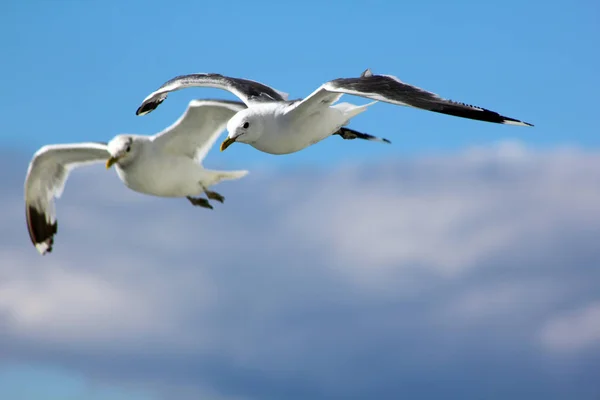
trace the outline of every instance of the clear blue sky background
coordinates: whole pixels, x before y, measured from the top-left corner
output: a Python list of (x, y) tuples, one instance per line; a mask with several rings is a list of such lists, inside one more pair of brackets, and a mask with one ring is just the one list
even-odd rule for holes
[[(535, 148), (569, 144), (596, 149), (600, 144), (598, 117), (600, 7), (597, 1), (442, 1), (274, 1), (59, 1), (11, 0), (0, 4), (1, 87), (0, 106), (0, 146), (30, 155), (43, 144), (108, 139), (119, 133), (155, 133), (172, 123), (184, 111), (189, 99), (207, 97), (234, 98), (230, 93), (211, 89), (192, 89), (175, 93), (157, 110), (148, 116), (138, 117), (134, 112), (145, 96), (174, 75), (196, 72), (215, 72), (258, 80), (298, 97), (306, 96), (326, 80), (359, 75), (367, 66), (377, 73), (392, 74), (407, 82), (455, 100), (477, 105), (535, 124), (535, 128), (511, 127), (468, 120), (380, 103), (352, 121), (352, 128), (392, 139), (392, 146), (331, 138), (300, 153), (283, 157), (259, 153), (247, 145), (234, 146), (225, 153), (211, 152), (208, 161), (227, 168), (342, 163), (352, 160), (446, 152), (514, 137)], [(50, 368), (25, 367), (0, 369), (0, 398), (41, 398), (26, 384), (35, 378), (47, 398), (91, 398), (81, 378)], [(366, 102), (348, 96), (345, 101)], [(104, 398), (122, 398), (111, 392)]]
[[(259, 80), (298, 97), (306, 96), (325, 80), (356, 75), (369, 66), (375, 73), (386, 73), (449, 98), (489, 108), (503, 114), (535, 123), (535, 130), (490, 124), (380, 103), (351, 123), (353, 128), (392, 139), (393, 147), (372, 143), (342, 142), (338, 137), (327, 140), (302, 153), (284, 157), (261, 154), (244, 145), (226, 153), (211, 152), (209, 160), (238, 167), (258, 164), (336, 162), (353, 158), (396, 157), (409, 153), (452, 150), (507, 138), (517, 138), (532, 146), (575, 144), (590, 147), (599, 145), (596, 98), (599, 87), (600, 56), (597, 48), (599, 7), (594, 1), (519, 2), (441, 1), (399, 2), (373, 0), (366, 3), (304, 1), (300, 2), (251, 1), (206, 2), (120, 1), (85, 2), (28, 0), (4, 2), (1, 8), (0, 42), (3, 53), (1, 67), (3, 94), (0, 98), (2, 116), (1, 145), (32, 152), (45, 143), (108, 139), (120, 132), (153, 133), (169, 125), (182, 113), (190, 98), (213, 97), (234, 98), (229, 93), (213, 89), (192, 89), (174, 94), (155, 113), (139, 118), (134, 112), (144, 97), (174, 75), (196, 72), (216, 72)], [(362, 102), (366, 100), (347, 96), (347, 100)]]

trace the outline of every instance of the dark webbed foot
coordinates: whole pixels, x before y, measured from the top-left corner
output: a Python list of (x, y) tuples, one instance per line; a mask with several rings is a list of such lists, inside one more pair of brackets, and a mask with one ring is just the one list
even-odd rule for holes
[(196, 198), (188, 196), (186, 198), (189, 200), (192, 205), (210, 209), (213, 209), (213, 206), (209, 203), (208, 199), (198, 197)]
[(223, 203), (225, 198), (220, 194), (216, 192), (207, 190), (204, 191), (204, 192), (208, 198), (209, 199), (215, 200), (221, 203)]
[(382, 138), (377, 137), (372, 135), (359, 132), (348, 128), (342, 127), (332, 135), (340, 135), (343, 139), (347, 140), (360, 139), (372, 141), (378, 141), (388, 143), (392, 143), (388, 139)]

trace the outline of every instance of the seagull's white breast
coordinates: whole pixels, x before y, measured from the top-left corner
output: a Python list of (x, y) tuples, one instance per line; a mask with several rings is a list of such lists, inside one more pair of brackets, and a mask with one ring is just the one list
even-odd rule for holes
[(264, 129), (262, 135), (255, 141), (250, 144), (258, 150), (272, 154), (287, 154), (299, 151), (330, 136), (346, 122), (346, 119), (339, 110), (327, 106), (314, 113), (300, 118), (292, 118), (280, 111), (264, 115), (263, 120), (263, 125)]
[(192, 159), (186, 156), (173, 155), (155, 151), (145, 151), (137, 156), (135, 161), (125, 168), (117, 166), (117, 173), (125, 185), (132, 190), (146, 194), (163, 197), (178, 197), (193, 196), (203, 191), (201, 183), (204, 176), (202, 167)]

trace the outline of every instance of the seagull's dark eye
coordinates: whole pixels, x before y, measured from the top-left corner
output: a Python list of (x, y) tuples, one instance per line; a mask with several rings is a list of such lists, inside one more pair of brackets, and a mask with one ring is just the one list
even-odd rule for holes
[(130, 152), (131, 150), (131, 146), (127, 146), (126, 151), (126, 152)]
[(243, 128), (246, 129), (249, 127), (249, 122), (246, 122), (243, 124)]

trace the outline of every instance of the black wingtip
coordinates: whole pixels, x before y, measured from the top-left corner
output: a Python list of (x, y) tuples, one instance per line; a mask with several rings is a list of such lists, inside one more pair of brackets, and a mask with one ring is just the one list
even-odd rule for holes
[(27, 206), (26, 211), (27, 225), (30, 238), (32, 242), (41, 255), (52, 252), (54, 241), (54, 236), (57, 232), (57, 222), (52, 223), (48, 223), (45, 215), (32, 206)]
[(143, 103), (142, 104), (136, 111), (136, 115), (144, 115), (149, 113), (156, 109), (164, 100), (164, 98), (162, 99), (155, 99), (149, 100)]
[[(452, 104), (448, 105), (441, 104), (436, 108), (429, 109), (429, 111), (475, 120), (493, 123), (517, 126), (528, 126), (532, 128), (533, 124), (501, 115), (497, 112), (486, 109), (482, 107), (478, 107), (464, 103), (456, 102), (451, 102), (453, 103), (459, 106), (459, 107), (453, 107)], [(460, 107), (461, 106), (467, 106), (465, 107)]]
[(511, 118), (507, 117), (503, 117), (503, 121), (500, 123), (510, 125), (522, 126), (533, 127), (534, 125), (530, 123)]

